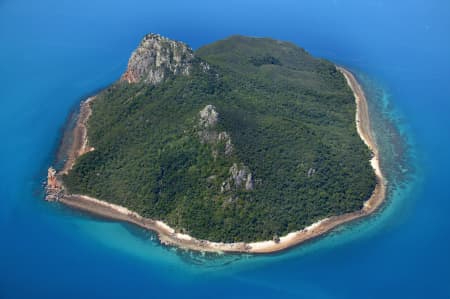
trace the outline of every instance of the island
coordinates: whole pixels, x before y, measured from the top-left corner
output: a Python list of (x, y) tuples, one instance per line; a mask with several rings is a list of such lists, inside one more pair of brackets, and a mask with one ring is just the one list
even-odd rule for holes
[(324, 59), (316, 58), (293, 43), (266, 38), (247, 37), (236, 35), (193, 50), (185, 43), (172, 40), (157, 34), (147, 34), (130, 57), (127, 69), (118, 81), (81, 103), (75, 124), (67, 127), (60, 150), (63, 160), (60, 167), (49, 167), (46, 189), (46, 199), (107, 218), (131, 223), (156, 232), (161, 242), (166, 245), (207, 252), (269, 253), (283, 250), (317, 237), (344, 223), (370, 215), (384, 202), (387, 184), (379, 165), (379, 154), (372, 132), (367, 103), (363, 90), (351, 72)]

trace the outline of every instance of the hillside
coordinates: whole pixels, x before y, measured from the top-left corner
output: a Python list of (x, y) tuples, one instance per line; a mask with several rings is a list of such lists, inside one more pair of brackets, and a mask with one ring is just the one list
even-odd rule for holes
[(326, 217), (359, 210), (372, 193), (376, 183), (375, 175), (369, 163), (371, 153), (358, 135), (355, 124), (355, 99), (343, 76), (331, 62), (315, 58), (294, 44), (271, 39), (234, 36), (193, 51), (185, 44), (150, 33), (143, 40), (130, 59), (128, 68), (120, 80), (101, 92), (91, 104), (92, 112), (87, 125), (89, 146), (95, 149), (78, 158), (72, 170), (62, 178), (69, 193), (87, 195), (126, 207), (146, 217), (161, 220), (183, 232), (200, 239), (229, 242), (267, 240), (302, 228)]

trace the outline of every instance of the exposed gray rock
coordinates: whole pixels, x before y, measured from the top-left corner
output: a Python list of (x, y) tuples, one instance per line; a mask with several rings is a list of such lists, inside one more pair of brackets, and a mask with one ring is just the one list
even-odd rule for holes
[(225, 147), (224, 151), (225, 155), (229, 156), (233, 151), (233, 145), (231, 141), (231, 139), (228, 133), (226, 132), (222, 132), (218, 134), (218, 141), (221, 142), (225, 142)]
[(232, 181), (233, 181), (235, 186), (239, 188), (239, 186), (240, 188), (245, 180), (246, 180), (248, 171), (248, 167), (237, 167), (239, 166), (235, 163), (234, 163), (229, 172), (230, 172)]
[[(163, 81), (169, 74), (178, 75), (189, 75), (194, 57), (193, 50), (184, 43), (171, 40), (158, 34), (154, 34), (150, 33), (145, 36), (136, 50), (132, 54), (129, 60), (127, 69), (121, 78), (121, 81), (132, 83), (144, 82), (151, 84), (156, 84)], [(203, 63), (202, 68), (209, 71), (207, 63)]]
[(254, 188), (254, 183), (252, 175), (252, 173), (248, 173), (246, 180), (245, 187), (246, 190), (253, 190)]
[(317, 169), (311, 168), (310, 167), (307, 173), (307, 176), (310, 177), (315, 174), (316, 170)]
[(221, 188), (221, 193), (229, 191), (233, 189), (238, 189), (253, 190), (254, 186), (253, 177), (250, 171), (249, 167), (242, 164), (238, 165), (239, 164), (235, 163), (230, 167), (229, 174), (230, 172), (230, 177), (222, 183)]
[[(212, 155), (216, 158), (220, 152), (224, 152), (225, 156), (230, 156), (234, 150), (230, 135), (226, 131), (217, 132), (216, 128), (219, 118), (219, 114), (213, 105), (206, 105), (199, 113), (199, 119), (197, 127), (199, 129), (198, 132), (201, 142), (210, 144), (213, 148)], [(222, 193), (234, 190), (244, 189), (247, 190), (254, 190), (254, 183), (253, 176), (249, 168), (243, 164), (234, 163), (230, 168), (229, 171), (230, 176), (221, 184), (220, 189)], [(219, 147), (224, 146), (224, 149)]]
[(221, 188), (221, 192), (223, 193), (231, 190), (231, 184), (229, 179), (225, 180), (227, 181), (222, 182)]
[(228, 133), (224, 131), (219, 133), (215, 128), (217, 124), (219, 118), (219, 114), (216, 109), (213, 105), (206, 105), (199, 113), (199, 123), (198, 125), (199, 129), (198, 133), (200, 138), (203, 143), (208, 143), (214, 146), (213, 154), (216, 158), (220, 149), (218, 147), (219, 144), (224, 143), (224, 147), (223, 152), (228, 156), (232, 154), (233, 148), (231, 138)]
[(208, 182), (212, 182), (216, 180), (217, 178), (217, 176), (216, 175), (212, 175), (208, 177), (207, 180)]
[(199, 123), (198, 125), (199, 129), (198, 133), (201, 141), (205, 143), (215, 144), (218, 138), (218, 134), (214, 128), (217, 123), (218, 119), (218, 114), (213, 105), (206, 105), (199, 113)]
[(200, 112), (200, 119), (199, 123), (200, 127), (205, 128), (210, 128), (214, 127), (217, 123), (219, 114), (218, 113), (213, 105), (206, 105)]
[[(209, 64), (203, 61), (200, 63), (201, 69), (202, 67), (203, 72), (206, 72), (210, 70), (210, 68)], [(217, 73), (216, 75), (218, 75)]]

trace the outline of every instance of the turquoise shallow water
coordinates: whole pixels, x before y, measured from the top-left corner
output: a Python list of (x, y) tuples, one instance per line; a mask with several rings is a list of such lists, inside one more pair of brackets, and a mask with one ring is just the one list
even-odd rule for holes
[[(162, 298), (167, 297), (226, 298), (450, 298), (450, 193), (449, 189), (450, 113), (450, 5), (448, 1), (368, 1), (346, 0), (314, 1), (188, 1), (127, 1), (81, 0), (76, 2), (58, 1), (0, 0), (0, 130), (3, 140), (0, 155), (0, 231), (0, 298)], [(128, 225), (96, 219), (42, 200), (41, 185), (48, 165), (52, 162), (60, 133), (71, 110), (87, 95), (117, 79), (125, 67), (130, 53), (146, 32), (156, 32), (188, 42), (194, 48), (235, 33), (271, 37), (293, 41), (317, 56), (328, 58), (355, 71), (368, 93), (376, 133), (384, 158), (382, 162), (391, 184), (388, 202), (383, 210), (374, 217), (341, 228), (323, 238), (283, 253), (269, 256), (205, 256), (164, 248), (153, 240), (153, 235)]]

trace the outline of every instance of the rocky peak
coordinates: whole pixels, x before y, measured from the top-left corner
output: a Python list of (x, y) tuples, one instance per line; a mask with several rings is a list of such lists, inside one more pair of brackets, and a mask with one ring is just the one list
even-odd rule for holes
[(160, 83), (170, 75), (189, 75), (194, 57), (192, 49), (182, 42), (171, 40), (158, 34), (149, 33), (145, 36), (138, 47), (132, 54), (129, 60), (127, 69), (120, 79), (121, 82), (135, 83), (142, 82), (152, 84)]

